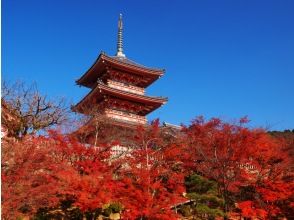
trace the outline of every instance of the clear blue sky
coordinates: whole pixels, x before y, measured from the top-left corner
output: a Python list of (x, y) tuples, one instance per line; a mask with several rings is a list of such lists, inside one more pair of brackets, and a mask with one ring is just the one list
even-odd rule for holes
[(218, 117), (229, 120), (248, 115), (252, 121), (251, 126), (268, 126), (273, 130), (294, 129), (294, 1), (258, 0), (204, 0), (147, 0), (100, 0), (2, 0), (2, 78), (9, 81), (23, 80), (29, 83), (35, 81), (42, 93), (52, 97), (64, 96), (76, 103), (89, 91), (75, 85), (75, 79), (79, 78), (93, 63), (102, 50), (111, 55), (115, 53), (118, 14), (122, 12), (124, 19), (124, 51), (127, 57), (147, 66), (165, 68), (167, 74), (147, 89), (148, 94), (167, 96), (170, 100), (165, 106), (149, 115), (149, 119), (157, 118), (174, 124), (189, 123), (196, 115), (202, 115), (207, 118)]

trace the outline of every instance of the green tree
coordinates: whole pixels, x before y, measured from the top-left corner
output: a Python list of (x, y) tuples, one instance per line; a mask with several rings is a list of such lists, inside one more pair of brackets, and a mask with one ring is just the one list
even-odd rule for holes
[(187, 197), (192, 201), (188, 204), (181, 206), (179, 212), (185, 216), (196, 217), (196, 219), (214, 219), (218, 216), (224, 216), (222, 209), (224, 201), (223, 200), (218, 193), (218, 187), (216, 182), (196, 174), (193, 174), (186, 177), (185, 180), (186, 189), (187, 193)]

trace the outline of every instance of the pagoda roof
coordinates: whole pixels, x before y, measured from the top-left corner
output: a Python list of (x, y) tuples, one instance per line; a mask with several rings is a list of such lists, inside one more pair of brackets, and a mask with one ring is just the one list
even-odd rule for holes
[(94, 63), (86, 73), (75, 82), (80, 85), (91, 88), (95, 84), (97, 80), (106, 70), (110, 68), (114, 69), (118, 69), (125, 72), (142, 76), (148, 76), (148, 80), (146, 81), (144, 86), (146, 87), (152, 83), (164, 74), (165, 69), (151, 68), (147, 67), (143, 65), (137, 63), (125, 57), (115, 56), (109, 56), (102, 52), (98, 57)]
[(72, 110), (77, 112), (84, 113), (83, 108), (87, 106), (87, 104), (91, 104), (98, 103), (103, 100), (105, 95), (108, 95), (125, 100), (143, 104), (145, 107), (144, 115), (148, 114), (167, 102), (167, 98), (163, 97), (156, 97), (141, 95), (129, 92), (124, 91), (110, 87), (101, 82), (98, 82), (97, 86), (93, 89), (78, 103), (74, 106), (73, 106)]

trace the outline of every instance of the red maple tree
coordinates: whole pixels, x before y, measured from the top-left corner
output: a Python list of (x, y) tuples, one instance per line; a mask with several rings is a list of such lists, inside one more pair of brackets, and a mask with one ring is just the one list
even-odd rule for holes
[(156, 121), (151, 128), (139, 128), (136, 136), (134, 148), (123, 158), (122, 163), (126, 165), (120, 172), (122, 188), (119, 195), (125, 208), (123, 215), (124, 218), (137, 219), (176, 219), (176, 213), (171, 209), (174, 205), (184, 200), (182, 194), (184, 190), (183, 185), (183, 174), (181, 171), (179, 158), (175, 157), (175, 155), (178, 151), (179, 147), (175, 145), (165, 144), (161, 135), (158, 121)]
[(105, 204), (113, 198), (112, 190), (115, 184), (112, 175), (112, 167), (109, 163), (110, 153), (110, 146), (106, 145), (97, 147), (83, 145), (72, 139), (66, 136), (51, 132), (48, 137), (36, 137), (32, 136), (19, 142), (6, 143), (2, 148), (2, 217), (5, 219), (15, 218), (22, 215), (32, 216), (41, 208), (46, 208), (49, 210), (59, 209), (62, 201), (70, 200), (73, 207), (78, 208), (83, 212), (91, 212)]
[(54, 132), (51, 136), (57, 147), (57, 157), (55, 157), (57, 164), (67, 163), (67, 166), (56, 174), (58, 175), (59, 193), (64, 199), (69, 199), (73, 201), (73, 206), (78, 207), (81, 211), (90, 213), (101, 207), (113, 199), (113, 189), (116, 188), (115, 183), (112, 177), (112, 169), (113, 167), (109, 162), (111, 155), (111, 145), (87, 146), (78, 142), (74, 139), (62, 136)]
[(17, 216), (25, 214), (29, 216), (35, 213), (40, 207), (55, 206), (57, 205), (59, 201), (57, 197), (58, 188), (56, 172), (62, 169), (63, 165), (55, 163), (52, 157), (48, 156), (52, 153), (52, 145), (48, 143), (47, 139), (42, 137), (29, 137), (19, 142), (2, 143), (2, 153), (1, 157), (2, 161), (2, 171), (1, 175), (2, 181), (2, 219), (16, 219)]
[[(290, 182), (281, 181), (288, 175), (289, 159), (288, 155), (283, 152), (283, 142), (273, 138), (262, 129), (250, 129), (245, 126), (248, 121), (247, 118), (241, 118), (238, 123), (227, 123), (215, 118), (205, 121), (201, 116), (194, 120), (190, 126), (184, 129), (187, 136), (187, 144), (185, 152), (188, 156), (186, 159), (186, 165), (187, 169), (201, 174), (218, 182), (219, 192), (225, 201), (224, 208), (225, 213), (234, 210), (234, 202), (238, 202), (240, 208), (244, 216), (252, 216), (254, 212), (258, 217), (271, 216), (279, 213), (278, 202), (290, 198), (294, 185)], [(250, 185), (254, 192), (249, 200), (236, 201), (235, 197), (239, 192), (240, 188), (249, 188)]]
[[(252, 188), (254, 192), (251, 198), (251, 207), (256, 210), (264, 210), (261, 216), (260, 213), (256, 213), (256, 217), (264, 216), (269, 219), (276, 216), (284, 217), (281, 209), (281, 205), (287, 203), (291, 208), (291, 202), (294, 198), (293, 193), (294, 189), (293, 178), (293, 168), (291, 164), (291, 159), (287, 151), (287, 145), (284, 140), (275, 138), (274, 138), (263, 131), (260, 135), (259, 142), (255, 145), (254, 152), (252, 152), (251, 160), (254, 168), (252, 171), (247, 173), (247, 181), (243, 183)], [(244, 211), (241, 206), (242, 213)]]

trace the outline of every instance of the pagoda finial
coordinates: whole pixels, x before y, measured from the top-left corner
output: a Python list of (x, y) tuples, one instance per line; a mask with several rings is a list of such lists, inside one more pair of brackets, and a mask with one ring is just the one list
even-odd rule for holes
[(125, 54), (123, 52), (123, 29), (122, 14), (120, 14), (118, 24), (118, 32), (117, 47), (117, 51), (116, 56), (119, 57), (125, 57)]

